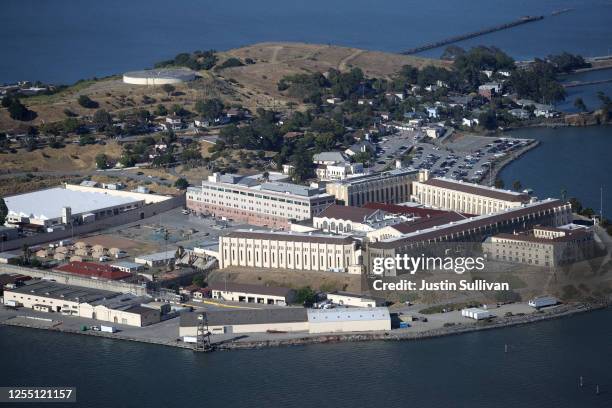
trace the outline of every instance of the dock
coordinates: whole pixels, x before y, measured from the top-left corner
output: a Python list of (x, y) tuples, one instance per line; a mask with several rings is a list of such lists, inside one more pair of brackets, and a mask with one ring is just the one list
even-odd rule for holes
[(525, 16), (516, 20), (506, 23), (483, 29), (476, 31), (451, 37), (441, 40), (425, 44), (421, 46), (409, 49), (400, 53), (404, 55), (409, 55), (418, 53), (424, 51), (441, 47), (450, 44), (477, 37), (491, 33), (507, 29), (528, 23), (542, 20), (545, 16)]

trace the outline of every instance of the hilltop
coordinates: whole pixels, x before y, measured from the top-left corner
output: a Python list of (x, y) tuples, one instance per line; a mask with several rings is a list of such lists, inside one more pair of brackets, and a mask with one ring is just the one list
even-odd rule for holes
[(218, 97), (228, 105), (239, 105), (254, 110), (259, 107), (282, 109), (291, 99), (279, 92), (277, 88), (278, 81), (284, 76), (301, 73), (325, 72), (332, 68), (345, 72), (357, 66), (369, 77), (389, 78), (405, 64), (421, 68), (428, 65), (448, 66), (447, 62), (425, 58), (336, 46), (298, 43), (262, 43), (217, 53), (219, 59), (218, 66), (231, 57), (243, 60), (249, 58), (255, 63), (237, 67), (199, 71), (200, 78), (195, 81), (177, 85), (174, 95), (167, 95), (161, 88), (124, 84), (120, 75), (99, 79), (93, 79), (79, 82), (55, 94), (22, 98), (23, 104), (37, 113), (37, 117), (28, 123), (11, 120), (6, 109), (0, 109), (0, 131), (9, 131), (36, 125), (65, 120), (67, 110), (79, 116), (91, 116), (97, 109), (86, 109), (77, 103), (79, 95), (86, 95), (98, 103), (100, 108), (115, 113), (142, 108), (152, 109), (158, 104), (168, 105), (180, 104), (190, 111), (197, 99)]

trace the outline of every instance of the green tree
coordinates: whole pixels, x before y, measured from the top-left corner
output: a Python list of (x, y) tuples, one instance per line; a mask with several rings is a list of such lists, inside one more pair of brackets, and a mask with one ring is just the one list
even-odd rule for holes
[(165, 116), (168, 114), (168, 110), (167, 109), (164, 105), (158, 104), (154, 112), (155, 115), (158, 116)]
[(203, 287), (205, 283), (203, 274), (198, 274), (194, 276), (192, 280), (192, 284), (199, 287)]
[(96, 155), (95, 159), (97, 168), (100, 169), (107, 169), (109, 166), (108, 162), (108, 158), (106, 154), (101, 153), (97, 155)]
[(234, 57), (230, 57), (225, 61), (218, 66), (218, 69), (223, 69), (233, 67), (243, 66), (245, 64), (239, 59)]
[(497, 178), (494, 183), (494, 186), (499, 189), (503, 189), (504, 187), (504, 181), (502, 179), (498, 178)]
[(205, 100), (198, 100), (195, 105), (195, 110), (201, 115), (205, 118), (212, 121), (219, 117), (222, 113), (224, 108), (224, 104), (220, 99), (216, 98)]
[(481, 126), (485, 129), (489, 130), (493, 130), (497, 128), (498, 125), (497, 120), (496, 112), (491, 110), (487, 110), (487, 111), (481, 113), (478, 118), (480, 126)]
[(95, 109), (99, 107), (99, 103), (91, 99), (89, 96), (85, 95), (80, 95), (77, 101), (82, 107), (89, 109)]
[(184, 178), (180, 178), (175, 181), (174, 186), (175, 187), (181, 190), (185, 190), (189, 186), (189, 182)]
[(12, 119), (22, 121), (28, 121), (33, 120), (37, 116), (35, 112), (30, 110), (24, 105), (20, 102), (18, 98), (8, 96), (2, 99), (2, 105), (8, 109), (9, 115)]
[(169, 97), (174, 92), (176, 88), (173, 85), (169, 84), (163, 84), (161, 88), (168, 96)]
[(574, 106), (579, 110), (584, 112), (588, 110), (586, 105), (581, 97), (577, 97), (574, 102)]
[(5, 202), (3, 198), (0, 197), (0, 226), (5, 224), (7, 215), (8, 215), (8, 209)]
[(296, 304), (310, 304), (314, 303), (315, 299), (315, 293), (310, 286), (306, 286), (306, 287), (299, 288), (296, 292), (295, 301)]
[(103, 109), (99, 109), (94, 113), (93, 118), (93, 122), (97, 129), (99, 130), (103, 130), (107, 128), (112, 125), (112, 119), (111, 115), (107, 111)]
[(516, 191), (520, 191), (522, 188), (522, 184), (519, 180), (515, 180), (513, 183), (513, 189)]

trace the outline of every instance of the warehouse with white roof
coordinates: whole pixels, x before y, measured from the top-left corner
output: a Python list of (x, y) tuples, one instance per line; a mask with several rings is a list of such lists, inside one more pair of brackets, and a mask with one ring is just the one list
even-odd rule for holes
[(85, 223), (145, 206), (145, 200), (138, 197), (109, 194), (104, 189), (77, 190), (61, 187), (56, 187), (3, 198), (8, 208), (7, 222), (13, 224), (32, 224), (47, 227), (75, 222), (80, 223)]

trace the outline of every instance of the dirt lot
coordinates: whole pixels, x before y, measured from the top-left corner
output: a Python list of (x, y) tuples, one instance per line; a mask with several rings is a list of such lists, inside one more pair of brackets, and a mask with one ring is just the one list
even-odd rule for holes
[(74, 144), (68, 144), (64, 147), (59, 149), (55, 149), (47, 147), (30, 152), (20, 149), (16, 154), (8, 153), (0, 154), (0, 174), (12, 172), (59, 172), (64, 171), (87, 170), (96, 169), (95, 158), (97, 154), (104, 153), (112, 157), (119, 157), (121, 153), (121, 148), (114, 142), (109, 141), (106, 145), (91, 145), (81, 146)]
[(224, 282), (227, 278), (227, 282), (262, 285), (281, 286), (293, 288), (297, 288), (309, 286), (315, 290), (331, 291), (338, 290), (343, 290), (357, 293), (361, 292), (361, 276), (342, 273), (303, 271), (271, 270), (259, 270), (252, 268), (241, 268), (233, 267), (225, 269), (212, 271), (208, 278), (210, 282)]

